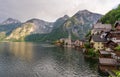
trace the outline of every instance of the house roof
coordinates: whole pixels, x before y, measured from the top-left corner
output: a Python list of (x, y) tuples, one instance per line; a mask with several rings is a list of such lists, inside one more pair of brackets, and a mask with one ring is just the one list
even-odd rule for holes
[(107, 39), (105, 38), (101, 38), (101, 35), (93, 35), (92, 37), (93, 41), (98, 42), (107, 42)]
[(117, 60), (116, 59), (106, 58), (99, 58), (99, 63), (105, 65), (116, 65), (117, 64)]
[(120, 21), (116, 21), (115, 23), (115, 27), (119, 25), (118, 24), (120, 25)]
[(115, 38), (120, 39), (120, 31), (116, 30), (112, 31), (106, 33), (108, 34), (104, 37), (107, 38)]
[(99, 50), (100, 54), (106, 54), (104, 55), (111, 54), (109, 51), (100, 51)]
[(109, 45), (109, 44), (114, 46), (118, 46), (118, 44), (110, 40), (111, 41), (109, 41), (105, 44)]
[(110, 31), (111, 29), (99, 28), (95, 28), (97, 29), (93, 29), (93, 32), (103, 31), (106, 32)]
[(98, 24), (94, 24), (93, 28), (96, 29), (112, 29), (112, 25), (111, 24), (107, 24), (97, 23)]

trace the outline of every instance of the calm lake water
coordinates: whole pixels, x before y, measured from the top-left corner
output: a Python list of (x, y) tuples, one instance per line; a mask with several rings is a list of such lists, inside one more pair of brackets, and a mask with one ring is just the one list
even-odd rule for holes
[(84, 59), (83, 55), (80, 50), (77, 50), (69, 48), (62, 48), (56, 47), (52, 45), (46, 44), (34, 43), (16, 42), (7, 42), (5, 43), (0, 43), (0, 77), (100, 77), (96, 67), (97, 65), (95, 62), (87, 60)]

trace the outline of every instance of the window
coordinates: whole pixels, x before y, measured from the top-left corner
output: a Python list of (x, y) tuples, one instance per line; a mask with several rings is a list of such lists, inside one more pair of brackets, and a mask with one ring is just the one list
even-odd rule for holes
[(115, 41), (116, 39), (117, 38), (113, 38), (111, 39)]

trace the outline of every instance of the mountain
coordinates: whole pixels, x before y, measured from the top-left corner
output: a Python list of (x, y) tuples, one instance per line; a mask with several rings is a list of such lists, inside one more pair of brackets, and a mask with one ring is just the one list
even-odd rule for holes
[[(90, 12), (87, 10), (81, 10), (83, 11), (78, 11), (76, 14), (71, 17), (67, 16), (68, 15), (63, 15), (65, 16), (61, 17), (54, 22), (49, 22), (42, 20), (34, 18), (35, 19), (31, 19), (25, 22), (18, 25), (16, 25), (9, 31), (8, 27), (12, 28), (11, 27), (13, 26), (7, 26), (7, 29), (1, 30), (3, 32), (7, 32), (6, 39), (6, 40), (21, 41), (21, 40), (24, 41), (54, 41), (61, 38), (67, 38), (70, 33), (73, 40), (74, 39), (83, 39), (85, 35), (91, 28), (92, 24), (96, 23), (102, 16), (102, 15)], [(17, 24), (15, 23), (13, 22), (13, 24)], [(4, 37), (4, 33), (2, 33), (3, 35)], [(6, 30), (8, 31), (5, 31)]]
[(51, 22), (49, 22), (42, 20), (34, 18), (35, 19), (31, 19), (22, 24), (21, 25), (21, 26), (15, 29), (11, 32), (11, 34), (6, 37), (6, 40), (19, 41), (24, 41), (24, 39), (26, 36), (38, 34), (43, 34), (50, 33), (53, 27), (53, 23)]
[(18, 20), (10, 18), (8, 18), (8, 19), (4, 21), (1, 23), (0, 24), (0, 40), (2, 40), (7, 36), (10, 34), (11, 34), (12, 31), (18, 27), (20, 27), (22, 23)]
[(90, 12), (87, 10), (83, 10), (78, 12), (73, 16), (71, 17), (66, 16), (62, 17), (67, 19), (64, 19), (66, 20), (61, 23), (59, 25), (58, 22), (59, 24), (58, 20), (59, 22), (62, 18), (58, 19), (54, 24), (55, 24), (54, 28), (53, 29), (50, 33), (46, 34), (45, 34), (39, 35), (41, 34), (31, 35), (26, 37), (26, 41), (27, 41), (31, 40), (30, 41), (34, 40), (41, 41), (54, 41), (61, 38), (67, 38), (70, 33), (72, 37), (72, 39), (80, 39), (84, 38), (85, 34), (91, 29), (92, 24), (96, 23), (102, 16), (102, 15)]
[(30, 35), (25, 38), (26, 41), (34, 41), (32, 40), (37, 41), (44, 41), (55, 40), (60, 37), (65, 36), (67, 37), (67, 35), (64, 35), (68, 33), (64, 33), (62, 30), (64, 29), (60, 29), (62, 24), (64, 24), (69, 18), (69, 16), (68, 15), (64, 15), (64, 16), (57, 19), (53, 24), (53, 28), (51, 32), (46, 34), (34, 34)]
[(55, 21), (53, 25), (53, 29), (55, 29), (61, 26), (64, 22), (70, 18), (68, 15), (64, 15), (64, 16), (59, 18)]
[(11, 18), (6, 19), (8, 20), (3, 21), (0, 25), (5, 25), (12, 24), (21, 23), (19, 20)]
[(110, 24), (114, 25), (115, 21), (116, 21), (120, 20), (120, 3), (117, 8), (113, 9), (103, 16), (100, 20), (102, 23)]
[(31, 34), (34, 30), (35, 28), (35, 24), (33, 23), (29, 23), (31, 22), (22, 24), (22, 26), (17, 28), (13, 30), (11, 34), (6, 38), (7, 40), (18, 41), (19, 40), (24, 41), (25, 36), (27, 36)]
[(100, 19), (102, 15), (90, 12), (91, 11), (85, 10), (81, 10), (83, 11), (79, 11), (69, 19), (63, 24), (64, 29), (71, 33), (75, 36), (76, 36), (82, 39), (82, 37), (83, 39), (86, 34), (87, 33), (88, 33), (91, 28), (92, 25), (98, 21), (98, 19)]
[(44, 21), (39, 19), (34, 19), (36, 18), (29, 20), (25, 23), (34, 23), (35, 24), (34, 27), (34, 31), (31, 33), (35, 34), (40, 33), (38, 34), (43, 34), (51, 32), (51, 31), (53, 27), (53, 23), (51, 22)]
[(45, 36), (44, 38), (43, 35), (42, 36), (43, 38), (40, 40), (47, 41), (45, 40), (49, 41), (53, 41), (61, 38), (67, 38), (70, 33), (72, 37), (72, 39), (83, 39), (85, 35), (91, 28), (92, 24), (96, 23), (101, 17), (102, 15), (90, 12), (87, 10), (81, 10), (83, 11), (78, 11), (76, 14), (69, 18), (63, 23), (58, 27), (57, 28), (52, 30), (52, 32), (46, 35)]

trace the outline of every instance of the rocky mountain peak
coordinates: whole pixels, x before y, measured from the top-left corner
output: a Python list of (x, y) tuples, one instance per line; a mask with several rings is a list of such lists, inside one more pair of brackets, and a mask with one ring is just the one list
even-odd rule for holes
[(81, 10), (76, 13), (77, 14), (90, 14), (91, 12), (87, 10)]
[(7, 19), (0, 24), (2, 25), (13, 24), (17, 23), (21, 23), (19, 20), (11, 18), (9, 18)]
[(39, 21), (43, 22), (45, 21), (35, 18), (29, 20), (26, 22), (31, 22), (32, 23), (37, 22), (41, 22)]
[(68, 19), (70, 17), (67, 15), (65, 15), (62, 17)]

